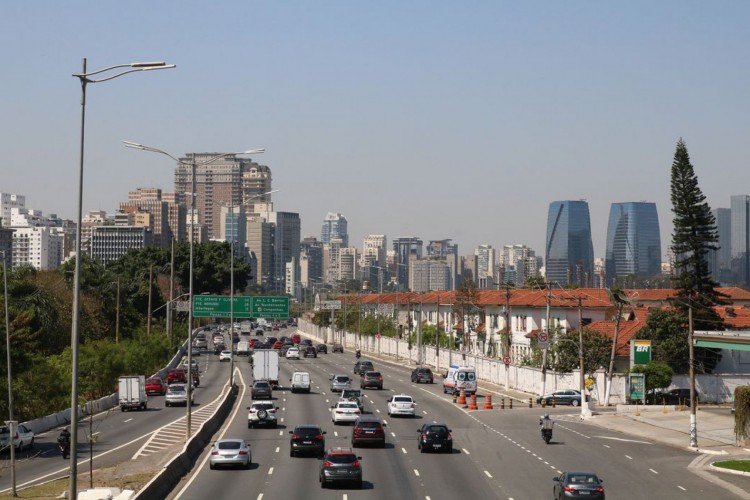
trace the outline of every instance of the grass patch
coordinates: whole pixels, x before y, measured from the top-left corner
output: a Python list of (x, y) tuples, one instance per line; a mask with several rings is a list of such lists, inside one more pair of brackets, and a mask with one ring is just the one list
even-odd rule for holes
[[(69, 478), (64, 478), (37, 486), (17, 490), (18, 498), (31, 499), (51, 499), (60, 498), (61, 494), (67, 491), (69, 487)], [(99, 481), (94, 474), (94, 487), (117, 487), (123, 490), (128, 489), (137, 491), (152, 479), (154, 473), (144, 473), (142, 474), (136, 474)], [(77, 488), (79, 492), (89, 487), (89, 479), (88, 474), (79, 476)], [(1, 497), (4, 498), (10, 498), (10, 493)]]
[(750, 472), (750, 460), (730, 460), (728, 461), (714, 462), (713, 465), (719, 467), (744, 472)]

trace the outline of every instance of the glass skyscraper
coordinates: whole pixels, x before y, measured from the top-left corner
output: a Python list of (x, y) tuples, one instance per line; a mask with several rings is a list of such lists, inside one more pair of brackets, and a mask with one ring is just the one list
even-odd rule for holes
[(655, 203), (639, 202), (612, 203), (610, 213), (607, 234), (605, 262), (606, 270), (606, 284), (611, 287), (618, 278), (624, 278), (629, 276), (646, 277), (656, 276), (660, 273), (661, 259), (661, 248), (658, 216)]
[(549, 206), (545, 252), (546, 280), (551, 283), (556, 283), (561, 286), (572, 284), (584, 287), (592, 286), (594, 257), (588, 202), (582, 200), (578, 201), (568, 201), (553, 201)]
[(746, 286), (750, 286), (750, 196), (746, 195), (734, 195), (730, 197), (731, 223), (731, 259), (732, 273), (735, 283)]
[(332, 239), (342, 239), (342, 247), (348, 247), (348, 223), (346, 218), (342, 214), (338, 213), (329, 212), (326, 216), (323, 223), (321, 231), (321, 242), (326, 245), (330, 244)]

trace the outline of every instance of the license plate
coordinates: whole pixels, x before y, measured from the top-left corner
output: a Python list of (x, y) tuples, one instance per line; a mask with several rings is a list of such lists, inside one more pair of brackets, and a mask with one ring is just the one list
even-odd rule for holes
[(374, 431), (365, 431), (365, 434), (374, 434)]
[(578, 490), (578, 493), (581, 495), (589, 495), (590, 493), (590, 491), (586, 490)]
[(436, 444), (432, 446), (435, 448), (439, 448), (443, 445), (439, 444)]
[(303, 441), (303, 444), (312, 444), (312, 442), (310, 441)]

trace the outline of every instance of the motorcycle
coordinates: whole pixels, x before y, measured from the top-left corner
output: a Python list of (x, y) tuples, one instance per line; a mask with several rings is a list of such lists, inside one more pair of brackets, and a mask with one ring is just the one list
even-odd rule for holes
[(546, 444), (549, 444), (552, 438), (552, 429), (541, 429), (541, 433), (542, 437)]
[(355, 354), (356, 358), (359, 359), (361, 358), (361, 354), (360, 350), (357, 350)]
[(60, 437), (62, 438), (58, 438), (58, 446), (60, 450), (63, 459), (68, 459), (70, 455), (70, 442), (64, 438)]

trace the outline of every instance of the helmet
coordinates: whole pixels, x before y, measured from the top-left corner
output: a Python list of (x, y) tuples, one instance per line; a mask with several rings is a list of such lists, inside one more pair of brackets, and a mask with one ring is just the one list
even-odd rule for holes
[(548, 419), (549, 418), (549, 414), (547, 412), (544, 416), (545, 419)]
[(69, 427), (67, 426), (65, 426), (63, 430), (64, 431), (69, 432)]

